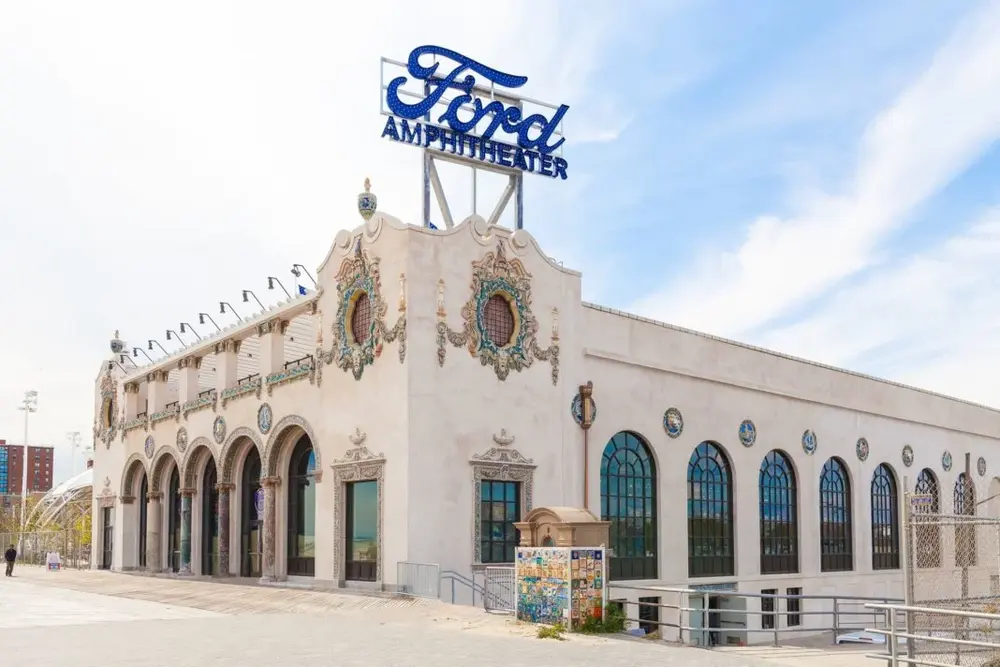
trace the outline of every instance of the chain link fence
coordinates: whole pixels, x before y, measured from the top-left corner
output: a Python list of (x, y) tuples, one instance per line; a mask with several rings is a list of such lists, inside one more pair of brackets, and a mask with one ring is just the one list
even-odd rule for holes
[(1000, 609), (1000, 518), (978, 516), (974, 485), (962, 473), (954, 490), (954, 513), (940, 512), (940, 497), (936, 488), (929, 489), (930, 493), (908, 493), (904, 504), (905, 578), (908, 606), (935, 610), (923, 612), (906, 612), (905, 617), (907, 633), (919, 637), (909, 639), (905, 645), (906, 654), (921, 664), (932, 663), (978, 667), (1000, 667), (1000, 622), (988, 617), (978, 617), (969, 614), (997, 614)]
[(17, 564), (22, 565), (27, 564), (45, 566), (48, 552), (58, 552), (62, 568), (86, 569), (90, 567), (91, 558), (90, 549), (90, 533), (83, 534), (77, 529), (64, 529), (30, 532), (22, 534), (16, 532), (0, 533), (0, 545), (4, 551), (10, 544), (18, 548)]

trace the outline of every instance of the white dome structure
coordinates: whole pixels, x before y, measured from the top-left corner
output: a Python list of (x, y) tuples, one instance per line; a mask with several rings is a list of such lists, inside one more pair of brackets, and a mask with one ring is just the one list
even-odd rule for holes
[(48, 492), (34, 508), (27, 523), (34, 526), (38, 529), (43, 529), (58, 519), (61, 512), (67, 505), (77, 500), (85, 499), (89, 500), (92, 494), (93, 478), (93, 469), (89, 468), (61, 483)]

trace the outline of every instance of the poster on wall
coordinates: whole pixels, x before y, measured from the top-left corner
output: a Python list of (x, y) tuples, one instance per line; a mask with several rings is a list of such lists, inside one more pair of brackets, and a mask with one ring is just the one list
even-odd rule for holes
[(515, 561), (516, 613), (518, 620), (549, 625), (560, 623), (570, 628), (578, 625), (591, 616), (603, 618), (606, 591), (605, 550), (600, 548), (524, 547), (518, 548)]
[(564, 548), (518, 548), (515, 561), (515, 579), (517, 590), (516, 601), (516, 616), (518, 620), (534, 623), (552, 625), (559, 623), (567, 624), (569, 617), (570, 584), (569, 575), (569, 550)]

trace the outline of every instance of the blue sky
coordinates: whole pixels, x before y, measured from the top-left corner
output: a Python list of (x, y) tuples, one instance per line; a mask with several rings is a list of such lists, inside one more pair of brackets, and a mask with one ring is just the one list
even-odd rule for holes
[[(0, 225), (0, 282), (7, 311), (18, 314), (0, 350), (0, 438), (21, 441), (21, 415), (14, 408), (26, 388), (39, 390), (39, 409), (28, 441), (57, 445), (57, 478), (70, 473), (66, 431), (91, 432), (93, 381), (113, 330), (140, 344), (171, 329), (249, 288), (270, 303), (266, 275), (286, 277), (293, 262), (317, 266), (337, 230), (357, 224), (356, 195), (370, 176), (381, 209), (412, 222), (419, 221), (420, 152), (382, 139), (376, 97), (380, 55), (401, 59), (420, 44), (440, 44), (529, 79), (525, 94), (572, 106), (566, 118), (568, 182), (527, 177), (525, 222), (547, 252), (584, 273), (585, 298), (651, 317), (1000, 407), (997, 295), (1000, 260), (1000, 3), (921, 1), (795, 3), (675, 0), (629, 2), (626, 9), (595, 0), (505, 3), (503, 9), (456, 0), (368, 3), (175, 2), (167, 13), (141, 3), (100, 0), (85, 5), (67, 1), (13, 6), (0, 26)], [(499, 185), (482, 184), (479, 209), (490, 207)], [(446, 186), (461, 185), (458, 175), (445, 173)]]

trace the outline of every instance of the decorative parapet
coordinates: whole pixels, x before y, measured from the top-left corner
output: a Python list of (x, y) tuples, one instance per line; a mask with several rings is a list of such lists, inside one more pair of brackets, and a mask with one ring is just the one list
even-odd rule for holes
[(216, 411), (216, 407), (218, 395), (215, 390), (211, 390), (209, 394), (201, 395), (194, 399), (186, 402), (181, 406), (181, 412), (186, 420), (189, 414), (208, 407), (212, 408), (213, 412)]
[(227, 403), (252, 393), (259, 399), (262, 387), (261, 379), (257, 377), (249, 381), (237, 384), (236, 386), (228, 387), (222, 391), (221, 398), (221, 402), (223, 409)]
[(269, 375), (265, 379), (268, 395), (272, 394), (274, 388), (283, 384), (307, 377), (309, 378), (311, 384), (315, 384), (315, 359), (309, 358), (291, 367)]
[(155, 428), (155, 424), (161, 421), (173, 418), (179, 421), (180, 415), (180, 406), (175, 404), (166, 409), (152, 414), (149, 418), (149, 424)]
[(149, 421), (144, 415), (143, 417), (138, 417), (127, 421), (123, 424), (122, 431), (122, 438), (124, 439), (125, 434), (131, 431), (141, 428), (148, 431)]

